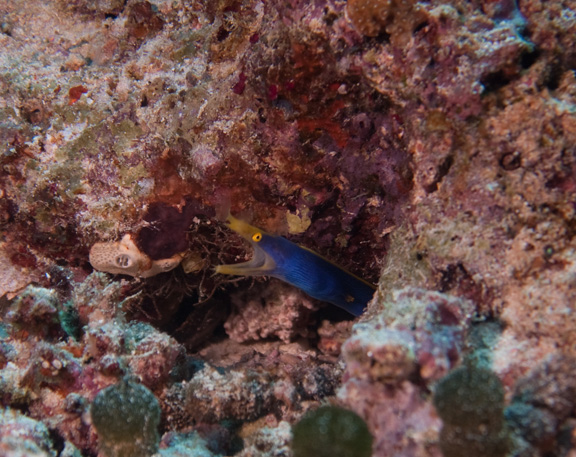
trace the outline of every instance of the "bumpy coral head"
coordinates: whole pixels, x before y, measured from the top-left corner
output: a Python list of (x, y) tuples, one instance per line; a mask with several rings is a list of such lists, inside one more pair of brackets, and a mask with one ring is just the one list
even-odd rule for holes
[(417, 24), (423, 21), (422, 11), (416, 0), (348, 0), (346, 9), (348, 17), (358, 32), (365, 36), (375, 37), (384, 32), (390, 35), (390, 41), (394, 46), (403, 47), (408, 43), (412, 35), (412, 32)]
[(373, 37), (378, 35), (385, 30), (392, 5), (392, 0), (348, 0), (347, 5), (347, 10), (348, 16), (356, 29), (363, 35)]

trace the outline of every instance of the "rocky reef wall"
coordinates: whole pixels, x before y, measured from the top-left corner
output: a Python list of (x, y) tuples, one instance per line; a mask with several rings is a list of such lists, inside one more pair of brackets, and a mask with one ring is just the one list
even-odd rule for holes
[[(265, 0), (50, 0), (0, 0), (0, 455), (79, 456), (173, 455), (302, 457), (317, 452), (303, 442), (318, 410), (339, 427), (362, 430), (362, 454), (371, 444), (373, 456), (575, 456), (576, 439), (576, 1), (527, 0)], [(364, 314), (355, 319), (345, 311), (315, 299), (277, 279), (215, 275), (215, 266), (250, 260), (252, 248), (225, 223), (227, 213), (310, 249), (378, 287)], [(339, 433), (331, 429), (325, 437), (337, 450)], [(355, 440), (342, 435), (343, 456)]]

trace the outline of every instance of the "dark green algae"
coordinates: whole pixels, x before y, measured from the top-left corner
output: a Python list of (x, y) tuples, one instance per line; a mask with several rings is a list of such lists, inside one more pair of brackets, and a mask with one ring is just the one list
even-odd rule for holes
[(293, 427), (293, 434), (292, 449), (294, 457), (371, 457), (373, 438), (364, 420), (352, 411), (336, 406), (322, 406), (316, 410), (308, 413)]

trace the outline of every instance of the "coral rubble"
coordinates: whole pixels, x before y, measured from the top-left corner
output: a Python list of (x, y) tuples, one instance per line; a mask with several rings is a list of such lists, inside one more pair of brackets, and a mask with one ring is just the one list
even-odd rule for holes
[[(297, 427), (328, 408), (353, 412), (372, 437), (372, 455), (439, 457), (453, 455), (575, 455), (576, 199), (576, 2), (531, 0), (243, 0), (188, 1), (180, 0), (10, 0), (0, 5), (0, 455), (77, 456), (108, 455), (288, 456), (301, 454)], [(228, 213), (314, 251), (378, 287), (375, 296), (358, 320), (277, 280), (226, 277), (215, 273), (214, 266), (250, 260), (250, 247), (224, 224)], [(115, 420), (130, 417), (133, 430), (114, 425)], [(338, 419), (325, 435), (338, 436)]]

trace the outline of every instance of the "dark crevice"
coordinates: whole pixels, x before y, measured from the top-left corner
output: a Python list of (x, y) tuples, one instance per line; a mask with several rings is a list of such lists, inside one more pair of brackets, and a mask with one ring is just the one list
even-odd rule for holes
[(516, 75), (512, 77), (502, 70), (491, 73), (483, 77), (480, 81), (484, 88), (484, 94), (496, 91), (504, 87), (514, 80)]
[(544, 81), (544, 86), (551, 91), (558, 89), (563, 74), (565, 70), (564, 66), (560, 62), (556, 61), (550, 64), (546, 77)]
[(503, 154), (499, 160), (499, 164), (504, 170), (508, 171), (512, 171), (517, 169), (521, 167), (522, 163), (520, 152), (514, 151), (512, 152), (507, 152)]
[(53, 446), (57, 453), (57, 455), (61, 455), (62, 451), (64, 450), (65, 444), (65, 439), (60, 435), (58, 431), (53, 429), (49, 429), (49, 432), (50, 436)]
[(439, 166), (437, 170), (436, 174), (433, 180), (429, 185), (425, 186), (426, 192), (431, 193), (435, 192), (438, 188), (439, 184), (448, 173), (454, 162), (453, 156), (449, 155), (442, 162)]
[(420, 31), (427, 27), (430, 24), (426, 21), (424, 21), (416, 25), (416, 26), (413, 31), (413, 35), (415, 35)]
[(528, 52), (524, 52), (520, 57), (520, 65), (521, 65), (523, 69), (527, 69), (531, 67), (538, 59), (541, 55), (541, 53), (539, 49), (535, 48), (534, 49)]

